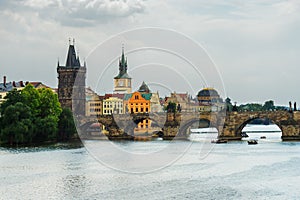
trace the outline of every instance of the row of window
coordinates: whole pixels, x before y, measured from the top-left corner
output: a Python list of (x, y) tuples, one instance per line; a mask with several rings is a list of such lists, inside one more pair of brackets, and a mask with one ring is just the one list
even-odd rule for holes
[(104, 114), (110, 114), (115, 113), (122, 114), (122, 110), (117, 111), (109, 110), (104, 110), (104, 112), (103, 110)]
[(122, 105), (113, 105), (115, 106), (111, 105), (104, 105), (104, 108), (112, 108), (113, 107), (122, 108)]
[(103, 104), (110, 104), (108, 105), (113, 104), (117, 104), (121, 105), (123, 103), (121, 101), (117, 102), (108, 102), (104, 101)]
[(92, 109), (91, 107), (90, 112), (101, 112), (101, 109), (100, 108)]
[(92, 107), (101, 106), (101, 103), (90, 103), (91, 108)]
[(143, 112), (149, 112), (149, 110), (147, 106), (145, 109), (143, 107), (139, 109), (140, 108), (136, 107), (134, 112), (134, 108), (130, 108), (132, 109), (130, 110), (132, 114), (133, 113), (136, 112), (134, 113)]
[[(145, 104), (141, 103), (139, 104), (142, 106)], [(131, 107), (132, 106), (135, 104), (131, 103)], [(138, 103), (135, 103), (136, 106), (138, 106)], [(146, 106), (148, 106), (148, 103), (146, 103)]]

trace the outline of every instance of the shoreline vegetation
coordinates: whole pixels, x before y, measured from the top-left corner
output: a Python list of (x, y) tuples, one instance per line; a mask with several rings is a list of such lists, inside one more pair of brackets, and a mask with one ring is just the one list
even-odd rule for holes
[(30, 83), (22, 90), (17, 90), (15, 89), (7, 93), (5, 99), (7, 100), (0, 105), (0, 146), (9, 146), (13, 147), (22, 146), (40, 146), (45, 144), (63, 142), (67, 142), (79, 139), (76, 130), (71, 110), (66, 108), (62, 108), (58, 100), (57, 94), (53, 92), (50, 88), (35, 89)]

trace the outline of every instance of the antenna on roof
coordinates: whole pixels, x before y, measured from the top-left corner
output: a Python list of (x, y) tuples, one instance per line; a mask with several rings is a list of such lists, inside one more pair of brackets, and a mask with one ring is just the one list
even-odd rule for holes
[(69, 45), (71, 45), (71, 38), (69, 38)]
[(75, 38), (73, 38), (73, 46), (75, 46)]

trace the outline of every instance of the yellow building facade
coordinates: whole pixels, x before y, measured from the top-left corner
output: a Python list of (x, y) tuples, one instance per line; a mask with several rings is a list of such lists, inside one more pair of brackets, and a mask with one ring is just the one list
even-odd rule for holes
[(119, 97), (109, 97), (108, 99), (104, 99), (103, 102), (103, 115), (122, 114), (123, 114), (123, 100), (118, 98)]

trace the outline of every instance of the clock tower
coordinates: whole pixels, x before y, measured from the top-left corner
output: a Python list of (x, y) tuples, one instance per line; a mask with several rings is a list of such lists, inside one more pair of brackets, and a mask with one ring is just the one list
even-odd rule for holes
[(115, 77), (114, 78), (114, 93), (123, 93), (121, 94), (127, 93), (131, 93), (132, 89), (132, 85), (131, 79), (127, 73), (127, 58), (125, 58), (124, 53), (124, 47), (122, 47), (122, 54), (120, 59), (119, 60), (119, 74)]

